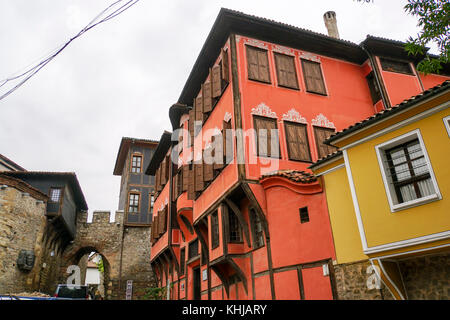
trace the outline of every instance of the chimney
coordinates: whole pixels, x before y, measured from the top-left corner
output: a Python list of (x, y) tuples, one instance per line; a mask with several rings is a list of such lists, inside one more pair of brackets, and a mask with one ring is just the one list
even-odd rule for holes
[(339, 35), (337, 26), (336, 13), (333, 11), (329, 11), (325, 13), (323, 17), (324, 19), (325, 25), (328, 31), (328, 35), (331, 37), (333, 37), (339, 39)]

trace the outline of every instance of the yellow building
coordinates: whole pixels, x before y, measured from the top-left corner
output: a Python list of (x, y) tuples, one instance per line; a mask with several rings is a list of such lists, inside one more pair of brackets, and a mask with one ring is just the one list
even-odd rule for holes
[[(333, 135), (325, 143), (339, 147), (340, 151), (318, 161), (310, 167), (316, 175), (321, 176), (324, 183), (336, 252), (335, 268), (345, 276), (346, 265), (365, 264), (367, 270), (359, 270), (366, 276), (351, 288), (366, 286), (366, 292), (377, 286), (375, 277), (371, 278), (373, 272), (389, 290), (395, 299), (449, 299), (450, 291), (450, 113), (450, 80), (441, 84)], [(348, 276), (346, 285), (342, 280), (342, 287), (348, 286)], [(337, 286), (342, 279), (337, 275)], [(343, 292), (347, 289), (337, 288)]]

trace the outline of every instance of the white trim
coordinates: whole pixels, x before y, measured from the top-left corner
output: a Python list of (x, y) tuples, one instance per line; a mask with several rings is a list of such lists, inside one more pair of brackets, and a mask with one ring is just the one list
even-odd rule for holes
[[(365, 142), (373, 139), (390, 132), (398, 129), (412, 123), (420, 120), (424, 118), (447, 108), (450, 106), (450, 100), (442, 104), (425, 111), (395, 124), (378, 131), (368, 136), (347, 145), (341, 147), (342, 150), (350, 148), (356, 146)], [(393, 117), (401, 114), (412, 109), (409, 108), (386, 118), (379, 122), (374, 123), (363, 128), (364, 130), (372, 127), (382, 122), (389, 120)], [(357, 131), (342, 138), (337, 140), (333, 141), (333, 145), (334, 144), (342, 140), (361, 132), (358, 129)], [(427, 99), (424, 103), (428, 101)]]
[[(400, 296), (402, 300), (405, 300), (405, 298), (402, 293), (401, 290), (399, 290), (395, 283), (396, 282), (393, 282), (384, 268), (383, 264), (380, 259), (375, 259), (377, 260), (379, 265), (382, 270), (384, 275), (388, 280), (392, 286), (396, 289), (397, 292)], [(399, 273), (401, 274), (400, 271)]]
[(450, 238), (450, 231), (442, 232), (425, 236), (395, 242), (377, 246), (366, 249), (364, 251), (365, 254), (371, 254), (389, 250), (392, 250), (406, 247), (415, 245), (424, 244), (430, 242), (436, 241), (443, 240)]
[[(409, 208), (421, 205), (433, 201), (442, 199), (442, 198), (431, 164), (424, 142), (419, 129), (416, 129), (388, 141), (382, 143), (375, 146), (375, 149), (383, 182), (391, 211), (392, 213)], [(434, 190), (434, 194), (407, 202), (401, 203), (395, 203), (394, 199), (395, 193), (394, 195), (395, 190), (391, 187), (390, 187), (388, 179), (386, 175), (386, 169), (384, 163), (384, 150), (394, 147), (397, 145), (410, 141), (417, 138), (419, 141), (420, 147), (421, 147), (432, 182)]]
[(341, 164), (337, 166), (327, 170), (319, 174), (314, 174), (317, 176), (321, 176), (335, 171), (341, 168), (345, 167), (345, 163), (343, 164)]
[(351, 170), (348, 157), (347, 150), (343, 150), (343, 154), (345, 163), (345, 166), (349, 183), (351, 193), (354, 207), (360, 236), (363, 249), (364, 252), (368, 249), (367, 240), (365, 235), (364, 226), (363, 224), (357, 197)]
[[(436, 249), (444, 248), (450, 246), (450, 244), (445, 244), (441, 245), (427, 248), (418, 249), (405, 252), (398, 253), (387, 255), (377, 257), (377, 259), (385, 259), (393, 257), (402, 256), (412, 254), (419, 252), (425, 252), (430, 251)], [(415, 257), (405, 257), (404, 260), (413, 258)], [(398, 260), (400, 261), (403, 260), (403, 259)]]
[(450, 115), (445, 117), (444, 116), (443, 120), (445, 127), (447, 131), (449, 138), (450, 136)]

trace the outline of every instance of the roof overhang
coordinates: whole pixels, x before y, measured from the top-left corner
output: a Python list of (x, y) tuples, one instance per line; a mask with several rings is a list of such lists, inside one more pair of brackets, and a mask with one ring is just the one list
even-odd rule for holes
[(163, 131), (165, 132), (163, 133), (156, 149), (145, 172), (145, 174), (150, 175), (155, 175), (156, 171), (159, 166), (159, 165), (163, 160), (167, 153), (171, 145), (171, 141), (172, 133), (167, 131)]
[(118, 153), (116, 159), (116, 161), (113, 173), (115, 175), (122, 175), (124, 166), (128, 152), (129, 149), (131, 145), (149, 146), (156, 147), (159, 141), (125, 137), (123, 137), (121, 141)]

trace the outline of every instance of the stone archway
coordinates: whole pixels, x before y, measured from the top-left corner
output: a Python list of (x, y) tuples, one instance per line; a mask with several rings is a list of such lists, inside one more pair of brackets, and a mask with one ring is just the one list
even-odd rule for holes
[(122, 222), (121, 220), (111, 223), (109, 212), (96, 212), (91, 223), (87, 223), (87, 213), (80, 213), (77, 218), (77, 232), (75, 238), (68, 247), (64, 250), (62, 259), (63, 263), (60, 271), (59, 283), (66, 283), (70, 275), (67, 271), (70, 265), (79, 265), (81, 258), (91, 252), (95, 252), (101, 255), (104, 262), (105, 271), (104, 284), (104, 291), (105, 299), (117, 299), (119, 295), (118, 290), (120, 287), (120, 267), (121, 245), (123, 233)]

